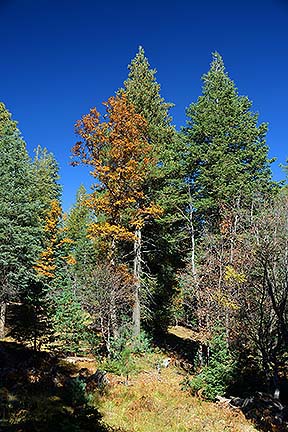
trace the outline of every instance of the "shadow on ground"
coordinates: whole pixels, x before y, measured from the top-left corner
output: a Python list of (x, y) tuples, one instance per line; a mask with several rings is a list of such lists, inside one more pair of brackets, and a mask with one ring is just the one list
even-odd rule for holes
[(189, 339), (185, 339), (178, 336), (174, 334), (168, 332), (155, 339), (155, 343), (159, 348), (163, 349), (178, 359), (179, 364), (184, 370), (188, 371), (192, 371), (194, 367), (197, 356), (199, 346), (198, 342)]
[(74, 367), (63, 363), (57, 358), (47, 353), (35, 353), (19, 344), (6, 342), (0, 342), (0, 431), (29, 432), (111, 432), (116, 430), (105, 425), (101, 420), (101, 415), (91, 402), (90, 397), (85, 391), (85, 384), (78, 378)]
[[(261, 432), (288, 432), (288, 390), (287, 379), (283, 377), (281, 383), (281, 400), (274, 399), (271, 393), (265, 393), (266, 388), (264, 384), (264, 378), (255, 371), (250, 371), (250, 373), (239, 377), (235, 380), (233, 387), (229, 388), (228, 395), (232, 394), (236, 397), (225, 398), (228, 403), (225, 404), (230, 407), (232, 411), (236, 409), (241, 410), (247, 419), (253, 422), (254, 426)], [(193, 340), (192, 337), (181, 337), (180, 329), (184, 335), (191, 331), (189, 329), (183, 332), (183, 327), (173, 328), (174, 333), (170, 331), (155, 340), (155, 344), (177, 358), (178, 365), (187, 372), (191, 373), (195, 372), (195, 366), (199, 361), (199, 350), (200, 344), (199, 340)], [(205, 358), (208, 352), (202, 352)], [(175, 329), (178, 330), (179, 335), (175, 334)], [(204, 343), (201, 348), (205, 350)]]

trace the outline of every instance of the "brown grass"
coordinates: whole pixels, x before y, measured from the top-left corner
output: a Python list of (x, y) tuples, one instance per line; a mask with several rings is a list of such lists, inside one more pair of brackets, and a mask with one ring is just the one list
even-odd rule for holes
[(174, 366), (165, 369), (159, 374), (151, 366), (150, 360), (145, 371), (131, 378), (128, 386), (120, 383), (124, 381), (110, 374), (111, 388), (109, 394), (101, 398), (99, 407), (105, 422), (110, 425), (120, 427), (130, 432), (187, 432), (251, 432), (256, 430), (245, 418), (241, 413), (218, 404), (206, 402), (192, 396), (187, 392), (181, 390), (181, 382), (184, 378)]

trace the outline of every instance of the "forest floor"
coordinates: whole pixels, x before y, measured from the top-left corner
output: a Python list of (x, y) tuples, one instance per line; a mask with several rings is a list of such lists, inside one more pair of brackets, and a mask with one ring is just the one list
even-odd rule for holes
[[(189, 368), (194, 350), (193, 334), (182, 334), (180, 328), (173, 328), (162, 342), (162, 346), (149, 353), (132, 356), (129, 377), (108, 371), (107, 376), (109, 383), (101, 392), (97, 389), (98, 382), (94, 379), (96, 370), (109, 370), (109, 363), (99, 363), (91, 356), (86, 358), (68, 357), (60, 359), (47, 352), (33, 353), (30, 349), (12, 341), (0, 341), (0, 431), (19, 432), (146, 432), (249, 432), (257, 430), (241, 411), (220, 403), (213, 403), (202, 400), (201, 395), (193, 396), (185, 384), (192, 377)], [(264, 430), (273, 432), (281, 429), (268, 428)]]
[[(173, 363), (169, 367), (161, 369), (160, 374), (155, 367), (155, 360), (160, 361), (159, 357), (155, 358), (155, 355), (145, 355), (145, 366), (142, 357), (140, 361), (145, 370), (136, 375), (132, 375), (125, 385), (125, 379), (108, 373), (110, 384), (108, 392), (99, 399), (98, 406), (104, 420), (108, 425), (120, 427), (127, 432), (187, 432), (222, 432), (226, 431), (235, 432), (251, 432), (257, 430), (245, 418), (240, 411), (231, 409), (224, 405), (204, 401), (198, 397), (194, 397), (187, 391), (183, 390), (186, 373)], [(165, 356), (161, 359), (165, 362)]]

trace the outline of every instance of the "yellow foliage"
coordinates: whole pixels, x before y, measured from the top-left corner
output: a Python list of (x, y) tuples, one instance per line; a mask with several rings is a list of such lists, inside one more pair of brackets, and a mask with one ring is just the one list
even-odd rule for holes
[(116, 240), (131, 241), (135, 240), (135, 235), (128, 230), (128, 229), (123, 226), (109, 223), (110, 222), (103, 222), (101, 223), (94, 223), (90, 225), (88, 232), (89, 237), (93, 239), (94, 238), (101, 237), (108, 238), (110, 237)]
[(225, 270), (224, 278), (226, 282), (231, 283), (235, 282), (238, 283), (243, 283), (246, 281), (246, 277), (244, 273), (242, 272), (238, 272), (230, 265), (228, 265)]
[(46, 234), (46, 247), (42, 252), (34, 267), (39, 276), (50, 278), (54, 278), (55, 276), (56, 265), (55, 262), (55, 250), (60, 248), (64, 244), (73, 242), (71, 239), (65, 238), (59, 241), (58, 239), (60, 230), (59, 227), (59, 221), (61, 217), (62, 212), (60, 204), (58, 200), (52, 200), (51, 202), (49, 211), (47, 213), (44, 230)]
[(75, 241), (67, 237), (62, 239), (58, 242), (57, 247), (58, 248), (65, 244), (73, 244), (74, 242)]
[(69, 256), (68, 254), (68, 256), (64, 258), (67, 264), (71, 265), (75, 265), (77, 262), (74, 256), (70, 254)]
[(232, 310), (238, 310), (239, 308), (239, 306), (236, 301), (233, 300), (229, 294), (224, 293), (220, 290), (216, 290), (213, 294), (213, 297), (216, 302), (226, 308), (228, 308)]

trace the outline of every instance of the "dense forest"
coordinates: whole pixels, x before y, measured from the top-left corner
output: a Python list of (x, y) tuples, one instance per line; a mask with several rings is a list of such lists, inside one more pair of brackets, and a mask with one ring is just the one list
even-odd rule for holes
[[(278, 400), (287, 397), (288, 351), (288, 193), (286, 184), (273, 181), (266, 137), (267, 123), (260, 124), (248, 97), (240, 96), (218, 53), (213, 53), (211, 67), (203, 77), (202, 95), (186, 110), (187, 122), (179, 131), (173, 126), (169, 111), (173, 105), (162, 98), (159, 85), (141, 46), (129, 66), (129, 74), (122, 87), (104, 103), (106, 112), (94, 107), (75, 123), (75, 143), (71, 143), (72, 166), (87, 165), (91, 173), (91, 192), (79, 185), (74, 206), (65, 214), (61, 208), (61, 187), (57, 162), (49, 149), (38, 147), (31, 158), (16, 123), (4, 104), (0, 102), (0, 336), (3, 342), (0, 353), (4, 359), (9, 341), (20, 349), (28, 349), (36, 356), (93, 356), (112, 370), (128, 375), (133, 368), (133, 355), (147, 352), (163, 345), (169, 328), (185, 329), (195, 335), (190, 365), (194, 373), (185, 380), (185, 388), (209, 401), (233, 393), (261, 391)], [(95, 430), (104, 430), (94, 412)], [(93, 430), (86, 427), (54, 429), (49, 430)], [(8, 409), (6, 416), (7, 425), (13, 425)], [(35, 430), (28, 427), (10, 430)]]

